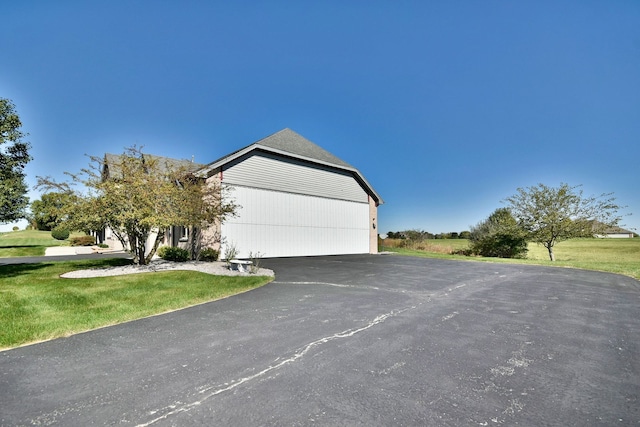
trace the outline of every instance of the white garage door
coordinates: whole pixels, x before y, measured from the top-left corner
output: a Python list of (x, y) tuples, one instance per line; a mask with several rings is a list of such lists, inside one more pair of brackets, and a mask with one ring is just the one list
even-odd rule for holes
[(340, 200), (244, 187), (234, 186), (231, 195), (240, 207), (238, 217), (228, 220), (221, 228), (223, 239), (222, 256), (227, 245), (234, 244), (239, 251), (238, 257), (247, 258), (250, 252), (259, 252), (266, 257), (302, 256), (369, 253), (369, 207), (367, 203)]

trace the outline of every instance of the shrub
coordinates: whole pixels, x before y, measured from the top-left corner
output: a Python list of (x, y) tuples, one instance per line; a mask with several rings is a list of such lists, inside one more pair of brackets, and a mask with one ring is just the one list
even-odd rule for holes
[(12, 230), (15, 231), (19, 231), (19, 227), (17, 226), (13, 226)]
[(237, 254), (238, 254), (238, 250), (235, 244), (231, 243), (226, 246), (224, 254), (224, 258), (226, 261), (228, 267), (230, 267), (230, 265), (229, 261), (236, 258)]
[(178, 247), (162, 246), (157, 252), (160, 257), (167, 261), (184, 262), (189, 259), (189, 254), (187, 250)]
[(467, 256), (469, 257), (474, 255), (474, 252), (469, 248), (465, 249), (459, 249), (453, 250), (451, 251), (451, 255), (460, 255)]
[(70, 240), (71, 246), (91, 246), (95, 244), (95, 237), (90, 235), (82, 235), (84, 236), (80, 236), (72, 237)]
[(255, 253), (251, 252), (250, 251), (249, 256), (251, 262), (250, 267), (250, 272), (251, 274), (255, 274), (259, 271), (262, 257), (266, 254), (259, 253), (261, 252), (257, 252)]
[(58, 228), (54, 228), (51, 232), (51, 235), (54, 239), (59, 240), (64, 240), (68, 239), (70, 234), (69, 230), (60, 227), (56, 227)]
[(99, 246), (97, 247), (102, 248), (109, 248), (109, 245), (104, 243), (101, 243), (97, 245)]
[(499, 208), (485, 220), (479, 223), (471, 229), (470, 247), (473, 253), (486, 257), (515, 258), (525, 258), (528, 251), (526, 237), (526, 233), (520, 228), (507, 208)]
[(205, 248), (201, 250), (199, 258), (202, 261), (209, 262), (213, 262), (218, 260), (219, 255), (219, 251), (212, 248)]

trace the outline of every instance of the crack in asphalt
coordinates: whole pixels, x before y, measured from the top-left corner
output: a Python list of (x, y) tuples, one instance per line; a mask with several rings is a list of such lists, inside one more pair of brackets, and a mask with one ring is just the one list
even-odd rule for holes
[[(177, 402), (164, 408), (169, 411), (145, 423), (140, 424), (136, 427), (146, 427), (180, 413), (187, 412), (215, 396), (234, 389), (244, 384), (264, 376), (287, 365), (299, 360), (316, 347), (334, 340), (348, 338), (382, 323), (388, 319), (409, 310), (416, 309), (421, 303), (400, 309), (393, 310), (378, 316), (362, 327), (349, 329), (311, 342), (302, 347), (291, 356), (252, 375), (219, 386), (206, 388), (198, 392), (204, 395), (199, 399), (190, 403)], [(314, 285), (321, 285), (345, 288), (361, 288), (406, 294), (404, 290), (387, 289), (373, 286), (353, 285), (314, 281), (282, 282), (274, 281), (273, 284)], [(431, 301), (431, 296), (448, 296), (450, 292), (466, 287), (465, 282), (431, 294), (427, 299), (427, 303)], [(161, 411), (153, 411), (157, 413)]]
[(183, 412), (187, 412), (203, 403), (207, 400), (217, 395), (234, 389), (245, 383), (255, 380), (283, 367), (299, 360), (316, 347), (338, 339), (348, 338), (367, 330), (383, 322), (408, 310), (416, 308), (416, 306), (412, 306), (403, 309), (395, 310), (379, 315), (362, 327), (357, 328), (353, 328), (324, 337), (311, 342), (302, 347), (291, 356), (254, 374), (234, 381), (230, 383), (226, 383), (222, 386), (211, 387), (201, 390), (199, 393), (203, 395), (200, 399), (189, 403), (176, 402), (175, 404), (164, 407), (171, 410), (145, 423), (138, 424), (137, 427), (145, 427)]

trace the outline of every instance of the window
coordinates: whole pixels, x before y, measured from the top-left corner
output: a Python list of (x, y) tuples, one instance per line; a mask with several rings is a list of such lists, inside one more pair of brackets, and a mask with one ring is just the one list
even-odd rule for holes
[(181, 241), (187, 241), (188, 239), (188, 233), (189, 231), (187, 227), (181, 226), (177, 226), (179, 227), (176, 227), (177, 236), (180, 242)]

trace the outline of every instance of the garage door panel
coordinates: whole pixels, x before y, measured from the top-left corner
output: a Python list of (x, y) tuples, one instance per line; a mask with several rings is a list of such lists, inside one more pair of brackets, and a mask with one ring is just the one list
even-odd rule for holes
[(248, 257), (250, 252), (259, 252), (268, 257), (368, 253), (369, 233), (368, 204), (348, 201), (242, 187), (236, 187), (232, 193), (235, 200), (242, 208), (238, 211), (239, 215), (223, 224), (222, 233), (225, 239), (222, 250), (226, 244), (234, 244), (240, 251), (239, 257)]

